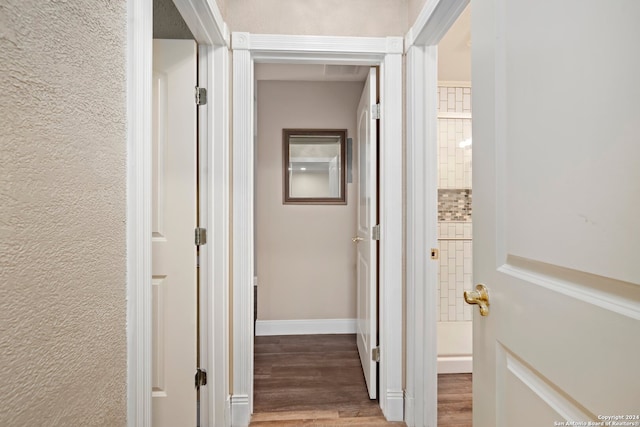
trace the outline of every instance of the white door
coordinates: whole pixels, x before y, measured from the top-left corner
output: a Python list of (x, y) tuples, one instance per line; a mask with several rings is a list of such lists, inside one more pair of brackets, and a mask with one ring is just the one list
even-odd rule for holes
[(373, 228), (377, 223), (377, 138), (376, 121), (372, 115), (372, 108), (376, 102), (376, 69), (371, 67), (359, 104), (357, 114), (357, 141), (359, 178), (358, 182), (357, 235), (354, 239), (357, 244), (357, 345), (370, 398), (374, 400), (377, 396), (377, 363), (372, 360), (372, 353), (377, 344), (377, 241), (373, 240)]
[(588, 1), (474, 0), (472, 15), (474, 115), (473, 128), (473, 158), (474, 281), (484, 283), (489, 291), (490, 314), (482, 318), (474, 307), (473, 427), (585, 425), (590, 421), (606, 423), (608, 417), (640, 426), (640, 162), (640, 58), (638, 54), (640, 7), (638, 0)]
[(153, 427), (196, 426), (196, 390), (194, 386), (194, 376), (196, 369), (196, 248), (194, 244), (194, 230), (196, 223), (196, 108), (194, 100), (194, 88), (196, 84), (196, 43), (190, 40), (154, 40), (153, 57), (153, 194), (152, 221), (153, 329)]

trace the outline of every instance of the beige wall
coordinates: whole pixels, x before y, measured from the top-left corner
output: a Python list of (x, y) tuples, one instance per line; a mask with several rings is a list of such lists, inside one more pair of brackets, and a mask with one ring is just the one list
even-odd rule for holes
[(0, 9), (0, 226), (0, 426), (126, 426), (126, 251), (125, 241), (126, 115), (126, 2), (47, 2), (32, 0), (7, 0)]
[(445, 35), (438, 45), (438, 79), (441, 81), (458, 82), (471, 82), (471, 6), (467, 6), (465, 10)]
[[(256, 181), (256, 247), (258, 286), (258, 320), (316, 319), (355, 318), (355, 249), (350, 238), (356, 234), (355, 184), (348, 184), (347, 194), (349, 202), (347, 206), (313, 205), (282, 205), (282, 128), (348, 128), (348, 137), (355, 137), (356, 111), (363, 86), (361, 82), (294, 82), (260, 81), (258, 85), (258, 135)], [(357, 172), (354, 168), (353, 178), (357, 180)]]
[(432, 0), (408, 0), (408, 18), (409, 26), (413, 26), (415, 22), (421, 11), (427, 2)]
[(235, 0), (227, 2), (225, 19), (231, 31), (236, 31), (269, 34), (330, 35), (343, 36), (404, 36), (409, 26), (407, 11), (407, 0), (245, 0)]

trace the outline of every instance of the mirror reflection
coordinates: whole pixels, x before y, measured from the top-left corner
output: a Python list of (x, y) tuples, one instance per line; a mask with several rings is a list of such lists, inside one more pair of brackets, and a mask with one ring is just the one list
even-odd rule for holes
[(345, 167), (345, 152), (346, 130), (325, 130), (283, 129), (284, 165), (284, 204), (346, 204)]

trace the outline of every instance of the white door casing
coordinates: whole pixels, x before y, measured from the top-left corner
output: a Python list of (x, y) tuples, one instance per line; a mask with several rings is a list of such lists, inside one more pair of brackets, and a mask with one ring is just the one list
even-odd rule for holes
[(196, 250), (193, 239), (193, 231), (196, 225), (196, 109), (192, 89), (196, 84), (196, 43), (191, 40), (154, 40), (153, 61), (153, 177), (152, 218), (153, 356), (153, 426), (196, 425), (196, 392), (193, 381), (196, 364)]
[[(640, 318), (640, 224), (638, 220), (640, 181), (638, 133), (640, 57), (628, 53), (636, 51), (640, 33), (636, 20), (640, 13), (640, 4), (634, 1), (606, 2), (529, 2), (525, 0), (479, 0), (473, 2), (473, 26), (474, 262), (474, 279), (487, 285), (491, 304), (488, 318), (474, 313), (474, 426), (536, 426), (573, 421), (605, 421), (607, 416), (640, 416), (640, 369), (638, 365)], [(621, 420), (639, 424), (640, 419)]]
[(253, 70), (254, 62), (275, 62), (321, 64), (379, 65), (381, 70), (381, 107), (383, 120), (381, 124), (380, 205), (381, 238), (380, 245), (380, 343), (381, 350), (379, 403), (387, 419), (394, 421), (403, 420), (402, 357), (402, 211), (398, 208), (402, 203), (402, 39), (397, 37), (380, 38), (268, 35), (232, 33), (233, 59), (233, 221), (233, 282), (232, 286), (233, 298), (233, 395), (231, 399), (232, 426), (245, 426), (249, 424), (252, 409), (253, 379), (252, 348), (253, 336), (253, 191), (254, 91)]
[(372, 114), (372, 109), (376, 103), (377, 96), (376, 91), (376, 69), (372, 67), (369, 72), (359, 103), (357, 111), (357, 137), (358, 169), (359, 173), (357, 203), (357, 236), (355, 240), (356, 245), (357, 297), (357, 310), (356, 329), (357, 346), (370, 399), (375, 399), (377, 395), (377, 363), (372, 359), (373, 350), (377, 345), (377, 242), (374, 238), (372, 230), (377, 223), (377, 137), (376, 120)]

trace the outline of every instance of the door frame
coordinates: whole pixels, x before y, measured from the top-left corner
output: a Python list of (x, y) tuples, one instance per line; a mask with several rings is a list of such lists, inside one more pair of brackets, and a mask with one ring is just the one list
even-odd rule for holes
[(403, 184), (402, 105), (402, 71), (403, 39), (399, 37), (347, 37), (268, 35), (233, 32), (232, 36), (233, 99), (232, 234), (232, 290), (233, 360), (231, 410), (232, 426), (248, 426), (253, 408), (253, 349), (254, 213), (254, 63), (259, 62), (310, 64), (336, 64), (379, 65), (381, 70), (381, 109), (382, 117), (380, 143), (380, 220), (381, 228), (380, 251), (380, 354), (379, 402), (387, 420), (403, 420), (402, 347), (403, 343), (402, 276), (403, 227), (402, 222)]
[[(223, 406), (228, 394), (228, 355), (225, 350), (228, 346), (228, 273), (229, 139), (228, 135), (229, 85), (228, 64), (229, 32), (215, 3), (192, 0), (174, 0), (175, 4), (198, 44), (198, 85), (209, 90), (209, 103), (198, 108), (200, 148), (200, 225), (209, 229), (209, 244), (201, 247), (201, 319), (201, 366), (208, 370), (209, 386), (201, 388), (201, 419), (204, 425), (228, 425), (229, 411)], [(131, 427), (151, 427), (152, 369), (151, 207), (152, 193), (152, 66), (153, 2), (149, 0), (128, 0), (127, 6), (127, 231), (127, 424)], [(213, 345), (226, 342), (224, 349)]]
[(409, 426), (437, 426), (437, 320), (436, 316), (437, 298), (437, 263), (430, 260), (429, 248), (437, 248), (437, 85), (437, 45), (469, 3), (469, 0), (436, 0), (427, 3), (405, 37), (405, 46), (407, 74), (406, 119), (406, 184), (407, 188), (406, 259), (406, 323), (407, 327), (406, 408), (405, 422)]

